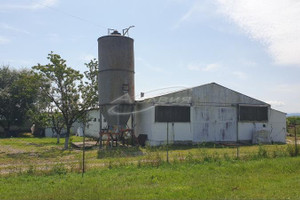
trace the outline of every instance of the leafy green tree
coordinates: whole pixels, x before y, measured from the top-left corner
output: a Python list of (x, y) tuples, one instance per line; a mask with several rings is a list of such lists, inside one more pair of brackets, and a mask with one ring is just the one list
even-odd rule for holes
[(87, 95), (88, 96), (83, 96), (83, 98), (90, 99), (92, 108), (97, 108), (99, 104), (98, 103), (98, 62), (94, 57), (89, 63), (85, 63), (85, 65), (88, 69), (89, 70), (84, 72), (85, 78), (85, 87), (83, 95)]
[(36, 102), (38, 90), (39, 77), (32, 73), (32, 71), (26, 70), (12, 70), (7, 66), (3, 66), (0, 69), (0, 125), (4, 130), (5, 136), (9, 136), (11, 126), (15, 125), (19, 126), (23, 124), (26, 119), (26, 113), (34, 104)]
[(54, 111), (50, 113), (51, 123), (50, 122), (51, 126), (52, 132), (55, 132), (57, 137), (57, 144), (61, 143), (60, 142), (60, 138), (62, 131), (65, 127), (65, 124), (64, 119), (62, 113), (57, 110)]
[(33, 134), (36, 136), (41, 137), (45, 135), (45, 128), (49, 126), (50, 124), (49, 111), (49, 107), (51, 104), (47, 97), (46, 98), (44, 94), (46, 89), (48, 92), (50, 88), (50, 83), (41, 76), (37, 74), (35, 74), (36, 79), (35, 77), (32, 81), (31, 79), (32, 83), (34, 81), (38, 87), (38, 90), (36, 94), (36, 100), (33, 106), (31, 106), (29, 110), (27, 112), (27, 116), (30, 121), (34, 124), (35, 124), (35, 129)]
[(294, 134), (295, 130), (294, 130), (296, 127), (297, 131), (297, 135), (300, 134), (300, 117), (298, 116), (290, 116), (292, 117), (287, 117), (286, 121), (287, 127), (288, 132)]
[(69, 139), (70, 135), (70, 131), (73, 123), (76, 121), (87, 112), (87, 110), (95, 105), (97, 100), (94, 96), (95, 90), (89, 85), (89, 81), (84, 81), (84, 76), (78, 71), (66, 65), (66, 61), (62, 59), (60, 55), (51, 52), (48, 56), (50, 63), (46, 65), (39, 64), (33, 67), (37, 74), (41, 76), (49, 82), (51, 83), (50, 90), (48, 91), (43, 89), (40, 91), (44, 91), (44, 94), (55, 107), (62, 115), (66, 129), (65, 148), (66, 150), (68, 147)]

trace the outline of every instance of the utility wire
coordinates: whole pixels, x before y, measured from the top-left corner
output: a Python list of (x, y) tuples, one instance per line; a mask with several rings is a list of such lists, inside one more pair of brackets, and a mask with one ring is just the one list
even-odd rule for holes
[(93, 22), (94, 21), (89, 20), (85, 18), (80, 17), (69, 13), (59, 9), (51, 7), (51, 6), (46, 5), (39, 2), (36, 2), (36, 4), (38, 4), (51, 10), (57, 12), (61, 13), (65, 15), (76, 19), (82, 21), (87, 22), (97, 27), (106, 29), (107, 28), (103, 26)]

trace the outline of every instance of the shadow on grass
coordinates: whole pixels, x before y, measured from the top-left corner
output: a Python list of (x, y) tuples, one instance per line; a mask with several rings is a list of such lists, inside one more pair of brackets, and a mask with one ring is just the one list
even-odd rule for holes
[[(168, 145), (153, 146), (149, 146), (143, 147), (148, 151), (159, 151), (163, 150), (164, 152), (167, 148), (170, 150), (188, 150), (198, 148), (218, 149), (227, 148), (235, 148), (243, 146), (248, 147), (254, 146), (258, 146), (258, 144), (253, 144), (249, 142), (245, 142), (235, 143), (237, 142), (220, 143), (206, 142), (208, 143), (190, 144), (192, 143), (186, 144), (170, 144), (167, 146)], [(286, 145), (283, 143), (273, 143), (272, 145)], [(272, 144), (265, 144), (267, 145), (271, 145)]]
[(51, 149), (44, 150), (39, 152), (26, 152), (14, 153), (6, 154), (6, 157), (10, 158), (19, 159), (30, 159), (35, 157), (38, 158), (54, 158), (63, 156), (72, 154), (72, 151), (70, 150), (64, 150), (55, 148), (51, 148)]
[(140, 148), (136, 146), (130, 147), (122, 146), (118, 146), (120, 147), (111, 147), (113, 148), (108, 147), (101, 149), (99, 149), (97, 153), (97, 157), (98, 159), (105, 158), (113, 158), (128, 157), (132, 157), (139, 156), (143, 155), (143, 152)]

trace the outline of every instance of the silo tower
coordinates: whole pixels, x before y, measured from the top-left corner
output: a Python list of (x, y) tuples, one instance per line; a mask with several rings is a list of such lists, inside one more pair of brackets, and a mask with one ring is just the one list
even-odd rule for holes
[(134, 88), (134, 40), (131, 38), (121, 34), (117, 31), (114, 31), (108, 35), (98, 38), (98, 50), (99, 68), (98, 81), (100, 110), (106, 120), (108, 125), (108, 130), (114, 127), (125, 128), (131, 115), (131, 113), (134, 107), (134, 95), (135, 97)]

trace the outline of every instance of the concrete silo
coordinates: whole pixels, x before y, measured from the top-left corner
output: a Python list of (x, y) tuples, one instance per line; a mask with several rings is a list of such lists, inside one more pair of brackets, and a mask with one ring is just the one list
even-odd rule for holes
[(98, 80), (99, 88), (99, 101), (101, 113), (102, 113), (108, 124), (108, 128), (116, 127), (123, 128), (126, 126), (132, 112), (134, 104), (134, 41), (132, 38), (122, 35), (116, 31), (115, 31), (109, 35), (98, 38), (98, 48), (99, 70)]

